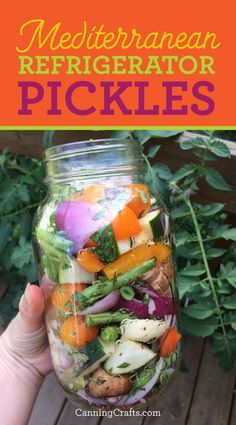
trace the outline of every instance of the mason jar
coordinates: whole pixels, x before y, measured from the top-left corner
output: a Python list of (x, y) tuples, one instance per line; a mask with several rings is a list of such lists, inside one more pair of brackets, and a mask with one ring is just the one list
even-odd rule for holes
[(179, 358), (178, 303), (173, 256), (173, 236), (170, 217), (158, 196), (151, 191), (145, 182), (146, 167), (140, 144), (134, 140), (110, 139), (106, 140), (92, 140), (65, 144), (47, 149), (45, 153), (45, 162), (47, 173), (48, 196), (36, 213), (33, 234), (40, 284), (44, 293), (46, 304), (45, 318), (54, 369), (58, 380), (68, 397), (80, 407), (87, 409), (126, 409), (147, 407), (150, 401), (158, 399), (177, 367)]

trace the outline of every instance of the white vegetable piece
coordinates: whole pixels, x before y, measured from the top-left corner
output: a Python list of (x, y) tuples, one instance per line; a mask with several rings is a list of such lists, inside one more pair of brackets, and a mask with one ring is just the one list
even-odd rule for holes
[(115, 352), (108, 358), (104, 365), (105, 370), (109, 373), (114, 374), (124, 374), (135, 370), (143, 366), (156, 356), (154, 352), (144, 345), (140, 343), (127, 340), (120, 340), (117, 345)]
[(82, 268), (76, 260), (70, 259), (69, 260), (69, 264), (66, 269), (65, 266), (64, 266), (59, 269), (59, 283), (63, 284), (68, 283), (68, 284), (83, 283), (88, 284), (94, 282), (96, 279), (96, 273), (92, 273), (88, 272)]
[(129, 237), (131, 238), (124, 239), (117, 241), (117, 246), (119, 254), (120, 255), (121, 255), (127, 252), (132, 249), (135, 245), (134, 244), (134, 237)]
[(137, 235), (135, 237), (135, 244), (136, 246), (149, 241), (153, 240), (154, 237), (152, 229), (150, 222), (159, 214), (159, 210), (155, 211), (153, 211), (147, 214), (143, 217), (139, 219), (139, 221), (141, 225), (143, 230)]
[(128, 320), (123, 321), (120, 328), (122, 337), (134, 341), (147, 342), (155, 338), (158, 338), (167, 330), (166, 323), (162, 320), (142, 319)]

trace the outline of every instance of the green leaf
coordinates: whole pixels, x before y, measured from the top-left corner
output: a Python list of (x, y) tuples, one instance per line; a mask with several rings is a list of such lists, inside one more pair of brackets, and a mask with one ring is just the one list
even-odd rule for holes
[(227, 262), (226, 264), (222, 264), (220, 265), (220, 269), (218, 273), (218, 277), (224, 278), (226, 280), (235, 288), (236, 288), (236, 266), (234, 262)]
[(184, 313), (188, 316), (197, 319), (202, 320), (206, 319), (210, 317), (214, 314), (214, 310), (211, 308), (207, 306), (197, 303), (193, 304), (192, 304), (184, 308)]
[(236, 311), (230, 311), (226, 313), (225, 313), (223, 318), (225, 323), (231, 323), (231, 327), (235, 330), (236, 330)]
[(201, 207), (198, 214), (205, 216), (215, 215), (216, 214), (224, 208), (224, 204), (220, 203), (212, 203), (210, 204), (201, 206)]
[(221, 305), (227, 309), (236, 309), (236, 291), (234, 294), (226, 297), (222, 298), (221, 303)]
[(186, 277), (179, 274), (178, 276), (177, 283), (179, 294), (180, 299), (182, 299), (186, 293), (191, 292), (194, 284), (198, 281), (197, 280), (192, 278)]
[(28, 282), (33, 282), (37, 281), (37, 268), (34, 259), (33, 255), (32, 254), (31, 262), (23, 266), (19, 271), (19, 275), (23, 276), (25, 281)]
[(180, 231), (182, 232), (177, 232), (175, 236), (176, 236), (176, 247), (178, 247), (184, 244), (189, 240), (191, 239), (191, 234), (189, 232), (185, 231)]
[(91, 234), (91, 239), (96, 243), (96, 247), (95, 252), (102, 261), (106, 264), (110, 262), (115, 261), (118, 256), (118, 252), (117, 243), (116, 243), (111, 225), (106, 226), (103, 230), (95, 232), (92, 236)]
[(126, 368), (130, 366), (130, 364), (129, 363), (125, 362), (123, 363), (116, 367), (123, 369), (124, 368)]
[(209, 259), (212, 258), (216, 258), (222, 256), (226, 251), (225, 249), (217, 248), (211, 248), (207, 250), (207, 256)]
[(226, 157), (230, 158), (231, 154), (229, 149), (227, 145), (223, 142), (218, 140), (213, 140), (208, 147), (209, 150), (214, 154), (219, 157)]
[(204, 139), (197, 137), (197, 138), (186, 140), (181, 143), (181, 149), (185, 150), (189, 150), (195, 148), (204, 144), (205, 144)]
[(215, 331), (216, 330), (218, 321), (215, 317), (211, 317), (203, 320), (199, 320), (188, 316), (184, 314), (185, 308), (182, 312), (181, 321), (181, 328), (183, 333), (193, 335), (199, 337), (204, 337), (212, 335)]
[(116, 138), (125, 139), (130, 138), (130, 134), (131, 132), (127, 130), (116, 130), (112, 132), (112, 137)]
[(165, 180), (170, 180), (172, 178), (172, 174), (168, 166), (162, 163), (158, 162), (157, 161), (153, 167), (153, 169), (156, 173), (159, 178)]
[(2, 251), (5, 247), (7, 244), (10, 237), (12, 233), (13, 227), (11, 223), (2, 223), (0, 226), (0, 251)]
[(196, 165), (191, 163), (190, 164), (186, 164), (177, 171), (174, 175), (171, 180), (172, 182), (176, 182), (189, 175), (194, 173), (196, 170)]
[(226, 341), (223, 337), (222, 339), (213, 339), (212, 352), (213, 355), (218, 358), (218, 363), (221, 368), (226, 372), (229, 372), (233, 367), (235, 363), (236, 353), (236, 345), (234, 341), (231, 342), (230, 340)]
[(12, 263), (15, 267), (20, 268), (27, 264), (31, 262), (33, 255), (33, 251), (32, 244), (24, 239), (22, 236), (19, 241), (19, 246), (18, 246), (14, 249), (11, 257)]
[(140, 190), (139, 193), (140, 193), (140, 197), (143, 203), (146, 204), (148, 203), (148, 201), (146, 193), (144, 190)]
[(156, 130), (138, 130), (133, 132), (135, 137), (136, 138), (143, 144), (153, 138), (161, 138), (159, 139), (166, 138), (174, 137), (176, 136), (183, 133), (183, 131), (175, 130), (166, 131)]
[(148, 151), (147, 156), (150, 158), (154, 158), (161, 147), (160, 145), (157, 145), (150, 147)]
[(204, 161), (217, 161), (217, 160), (216, 156), (211, 153), (204, 148), (195, 148), (191, 150), (193, 151), (192, 152), (197, 158), (204, 159)]
[(98, 220), (104, 216), (106, 212), (106, 208), (104, 207), (100, 209), (92, 218), (92, 219), (96, 221), (97, 220)]
[(180, 206), (173, 208), (172, 212), (171, 213), (172, 218), (175, 219), (185, 217), (190, 215), (190, 211), (188, 206), (184, 203), (183, 202)]
[(231, 240), (236, 241), (236, 228), (229, 228), (229, 229), (224, 231), (224, 233), (220, 236), (223, 238), (227, 240)]
[(30, 201), (29, 191), (26, 185), (21, 185), (21, 186), (18, 193), (19, 197), (19, 198), (22, 202), (27, 203)]
[(204, 265), (200, 263), (196, 263), (198, 264), (191, 265), (186, 267), (181, 270), (181, 274), (185, 276), (199, 276), (206, 273), (206, 271)]
[(181, 256), (185, 258), (190, 259), (202, 260), (202, 256), (200, 248), (198, 244), (194, 243), (189, 243), (186, 245), (182, 245), (177, 248), (177, 255)]
[(210, 186), (211, 186), (216, 189), (226, 191), (232, 191), (232, 189), (218, 171), (211, 167), (208, 167), (207, 169), (206, 180)]

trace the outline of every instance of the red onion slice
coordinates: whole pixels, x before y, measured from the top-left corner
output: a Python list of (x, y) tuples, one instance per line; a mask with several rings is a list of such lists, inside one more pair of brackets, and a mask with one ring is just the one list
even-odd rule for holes
[(124, 298), (120, 297), (117, 308), (121, 309), (125, 309), (132, 313), (136, 316), (144, 319), (148, 318), (148, 305), (143, 303), (141, 300), (134, 299), (130, 300), (125, 300)]
[(91, 397), (91, 396), (87, 394), (85, 390), (81, 390), (77, 392), (77, 395), (91, 405), (100, 406), (115, 406), (118, 399), (119, 401), (120, 397), (100, 398)]
[(86, 202), (72, 201), (60, 203), (57, 208), (55, 218), (56, 224), (58, 229), (65, 231), (65, 237), (70, 240), (74, 243), (74, 248), (73, 252), (77, 252), (82, 249), (89, 239), (92, 234), (103, 227), (107, 223), (107, 219), (103, 216), (99, 217), (98, 213), (101, 211), (102, 207), (97, 204), (94, 204)]
[(150, 296), (150, 298), (148, 306), (148, 314), (160, 317), (164, 317), (166, 315), (173, 314), (173, 301), (172, 297), (165, 297), (161, 296), (158, 294), (156, 292), (153, 288), (148, 285), (134, 284), (134, 287), (138, 293), (142, 294), (146, 294)]
[(113, 308), (118, 302), (120, 295), (119, 291), (118, 289), (113, 292), (109, 294), (102, 299), (98, 301), (93, 305), (87, 308), (78, 314), (83, 315), (97, 313), (104, 312), (109, 310)]

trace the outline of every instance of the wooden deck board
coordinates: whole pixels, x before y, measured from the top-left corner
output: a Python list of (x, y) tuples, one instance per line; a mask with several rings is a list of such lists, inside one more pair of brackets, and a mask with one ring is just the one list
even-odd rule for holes
[(27, 425), (54, 425), (62, 409), (66, 399), (64, 394), (62, 390), (59, 386), (56, 380), (54, 373), (52, 373), (46, 377), (38, 395), (36, 402), (29, 421)]
[(230, 414), (229, 423), (229, 425), (235, 425), (236, 423), (236, 379), (235, 381), (234, 394), (232, 402), (232, 406)]
[[(211, 342), (207, 341), (202, 360), (194, 395), (189, 413), (189, 416), (187, 421), (187, 425), (227, 425), (228, 423), (231, 405), (234, 391), (235, 375), (236, 368), (230, 373), (224, 373), (219, 367), (216, 360), (212, 357), (210, 343)], [(234, 416), (234, 421), (231, 425), (236, 424), (236, 419)]]
[(186, 364), (189, 369), (189, 373), (177, 372), (176, 377), (169, 389), (160, 401), (155, 407), (151, 407), (150, 410), (160, 410), (161, 414), (161, 417), (146, 417), (144, 424), (147, 425), (154, 425), (158, 422), (158, 425), (183, 425), (185, 421), (191, 403), (192, 395), (200, 364), (203, 347), (203, 339), (190, 337), (185, 339), (183, 345), (183, 354)]
[(77, 407), (73, 404), (71, 402), (67, 401), (64, 407), (58, 420), (55, 425), (98, 425), (101, 419), (100, 417), (86, 416), (78, 416), (74, 413)]

